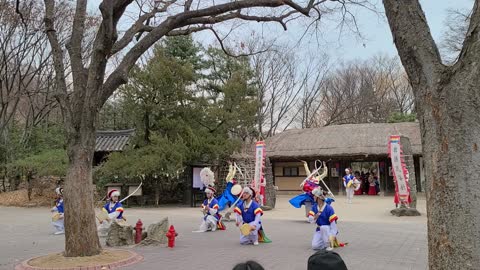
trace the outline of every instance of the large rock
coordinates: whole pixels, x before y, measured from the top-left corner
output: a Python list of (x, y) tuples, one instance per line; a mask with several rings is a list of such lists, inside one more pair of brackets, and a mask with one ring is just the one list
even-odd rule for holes
[(134, 235), (132, 226), (129, 225), (125, 223), (121, 223), (113, 222), (109, 229), (106, 241), (106, 245), (111, 247), (122, 246), (133, 245), (134, 243)]
[(261, 208), (263, 211), (267, 211), (272, 210), (272, 207), (267, 205), (263, 205), (265, 206), (261, 206)]
[(391, 210), (391, 214), (394, 215), (398, 217), (403, 216), (419, 216), (421, 215), (419, 211), (417, 209), (413, 208), (399, 207), (401, 208), (398, 208)]
[(168, 239), (167, 240), (166, 233), (168, 232), (169, 226), (168, 218), (164, 218), (164, 219), (157, 223), (152, 224), (148, 226), (147, 233), (147, 237), (139, 244), (144, 245), (162, 245), (166, 244)]

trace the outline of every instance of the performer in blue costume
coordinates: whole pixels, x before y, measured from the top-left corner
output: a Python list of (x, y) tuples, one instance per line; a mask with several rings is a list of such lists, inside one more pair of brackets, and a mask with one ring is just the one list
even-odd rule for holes
[(63, 192), (63, 188), (58, 187), (55, 191), (56, 193), (55, 207), (51, 208), (51, 212), (55, 213), (52, 218), (52, 225), (54, 226), (55, 230), (54, 234), (57, 235), (64, 234), (64, 209)]
[(263, 212), (258, 203), (253, 200), (255, 194), (253, 190), (249, 187), (244, 187), (242, 197), (243, 201), (236, 206), (234, 211), (236, 215), (236, 225), (237, 227), (244, 224), (248, 224), (250, 227), (250, 234), (246, 236), (241, 234), (240, 239), (240, 243), (244, 245), (249, 244), (258, 245), (259, 241), (259, 232), (262, 228), (261, 219)]
[(221, 215), (218, 213), (219, 209), (218, 199), (214, 198), (215, 189), (212, 187), (208, 187), (204, 190), (207, 196), (202, 205), (202, 211), (204, 215), (202, 222), (200, 226), (199, 232), (206, 232), (210, 230), (213, 231), (217, 230), (217, 228), (221, 230), (225, 230), (225, 226), (223, 224), (221, 220)]
[[(229, 167), (229, 172), (226, 178), (227, 185), (223, 193), (217, 198), (218, 200), (219, 209), (217, 210), (221, 211), (230, 206), (236, 201), (238, 197), (232, 194), (231, 189), (232, 191), (232, 187), (236, 184), (234, 177), (236, 173), (236, 169), (230, 162)], [(228, 215), (229, 213), (225, 214)]]
[[(319, 182), (328, 174), (328, 169), (324, 161), (323, 165), (324, 169), (322, 173), (305, 180), (300, 184), (300, 186), (304, 192), (304, 193), (296, 196), (289, 200), (290, 204), (296, 208), (301, 208), (304, 204), (305, 206), (306, 217), (307, 217), (313, 203), (315, 202), (314, 197), (312, 194), (312, 190), (319, 187)], [(302, 161), (307, 175), (311, 174), (306, 161)]]
[(351, 169), (347, 168), (345, 170), (346, 175), (343, 178), (343, 184), (346, 190), (347, 203), (351, 204), (354, 194), (355, 189), (358, 187), (359, 187), (359, 183), (360, 183), (351, 172), (352, 172)]
[(324, 193), (321, 188), (317, 188), (312, 191), (312, 193), (315, 197), (315, 202), (309, 214), (309, 223), (316, 223), (317, 227), (312, 240), (312, 249), (317, 250), (322, 249), (331, 250), (335, 247), (342, 247), (346, 244), (339, 243), (336, 237), (338, 233), (337, 224), (338, 218), (333, 208), (327, 201), (332, 199), (325, 197)]
[(101, 235), (104, 236), (108, 233), (108, 230), (113, 222), (125, 221), (125, 218), (123, 216), (124, 210), (122, 205), (119, 201), (120, 191), (113, 189), (108, 193), (109, 203), (108, 201), (101, 210), (107, 212), (108, 216), (106, 220), (100, 222), (98, 229)]

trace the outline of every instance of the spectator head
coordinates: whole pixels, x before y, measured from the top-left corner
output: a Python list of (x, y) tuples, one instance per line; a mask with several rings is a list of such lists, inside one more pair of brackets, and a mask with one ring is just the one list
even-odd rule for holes
[(248, 261), (244, 263), (240, 263), (236, 265), (233, 269), (234, 270), (264, 270), (264, 268), (258, 263), (254, 261)]
[(332, 251), (320, 250), (314, 254), (309, 257), (307, 266), (307, 270), (348, 270), (344, 262), (341, 257), (337, 253)]

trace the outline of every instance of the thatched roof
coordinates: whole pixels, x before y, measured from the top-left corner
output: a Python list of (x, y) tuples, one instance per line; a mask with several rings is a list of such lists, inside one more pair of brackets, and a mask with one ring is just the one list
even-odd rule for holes
[(387, 156), (387, 144), (390, 135), (403, 135), (409, 137), (414, 155), (421, 155), (421, 142), (419, 126), (418, 122), (409, 122), (407, 123), (381, 123), (359, 124), (333, 125), (319, 128), (299, 129), (288, 130), (274, 136), (267, 140), (267, 157), (272, 158), (315, 157), (332, 157), (365, 156), (370, 155), (383, 156)]
[(96, 141), (95, 152), (104, 152), (123, 151), (126, 145), (128, 145), (129, 141), (134, 134), (135, 129), (131, 129), (127, 130), (107, 131), (96, 131)]

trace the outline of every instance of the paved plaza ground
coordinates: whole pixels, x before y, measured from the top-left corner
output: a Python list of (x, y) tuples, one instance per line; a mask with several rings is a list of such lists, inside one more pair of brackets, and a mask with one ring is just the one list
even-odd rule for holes
[[(289, 270), (306, 269), (308, 257), (314, 253), (310, 248), (311, 240), (315, 227), (305, 221), (303, 209), (295, 209), (289, 205), (288, 200), (291, 196), (282, 195), (277, 198), (277, 204), (274, 210), (266, 211), (262, 221), (267, 235), (273, 242), (256, 246), (240, 246), (239, 241), (239, 231), (232, 222), (226, 223), (228, 230), (205, 233), (191, 233), (198, 229), (201, 217), (200, 209), (182, 207), (138, 208), (125, 208), (125, 215), (130, 224), (135, 224), (139, 217), (146, 226), (151, 223), (160, 221), (163, 217), (167, 217), (179, 233), (174, 250), (163, 247), (133, 247), (134, 251), (144, 256), (145, 261), (122, 269), (182, 270), (189, 269), (232, 269), (236, 263), (252, 259), (258, 261), (267, 269)], [(356, 196), (353, 204), (346, 204), (344, 198), (338, 196), (333, 205), (339, 218), (339, 241), (348, 242), (347, 247), (335, 249), (345, 261), (349, 270), (418, 269), (427, 269), (427, 251), (425, 199), (419, 199), (418, 209), (422, 213), (422, 217), (394, 217), (389, 212), (393, 207), (393, 197)], [(54, 252), (61, 252), (64, 247), (64, 236), (52, 235), (49, 208), (22, 208), (0, 207), (0, 269), (14, 269), (14, 265), (29, 258)], [(106, 238), (101, 238), (103, 244)]]

